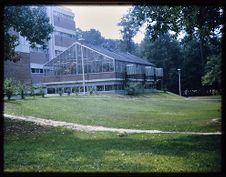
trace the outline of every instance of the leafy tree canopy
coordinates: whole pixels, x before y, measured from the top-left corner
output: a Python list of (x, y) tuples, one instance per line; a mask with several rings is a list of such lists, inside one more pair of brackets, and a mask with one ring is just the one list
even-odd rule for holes
[(26, 37), (26, 38), (30, 43), (33, 48), (37, 44), (43, 45), (43, 47), (45, 47), (45, 43), (50, 39), (49, 34), (54, 31), (53, 30), (53, 26), (49, 24), (49, 19), (47, 16), (45, 7), (40, 6), (36, 7), (26, 6), (6, 6), (4, 9), (4, 59), (7, 60), (18, 61), (20, 58), (16, 52), (15, 53), (15, 48), (19, 43), (18, 39), (18, 35), (14, 32), (19, 32), (21, 36)]
[[(176, 68), (179, 67), (183, 70), (181, 73), (182, 77), (181, 81), (184, 88), (193, 89), (201, 89), (202, 85), (202, 80), (207, 85), (212, 83), (210, 82), (205, 82), (211, 78), (218, 78), (216, 72), (208, 72), (210, 63), (209, 59), (213, 56), (218, 56), (221, 52), (221, 42), (223, 22), (223, 8), (215, 6), (139, 6), (133, 6), (123, 18), (119, 24), (122, 28), (121, 32), (125, 41), (131, 41), (132, 37), (138, 32), (140, 28), (145, 28), (145, 38), (138, 48), (136, 49), (140, 57), (143, 57), (151, 59), (160, 67), (164, 68), (165, 86), (173, 92), (177, 86), (173, 82), (177, 76)], [(181, 33), (185, 35), (182, 41), (174, 41)], [(202, 76), (206, 74), (207, 75), (202, 79)], [(214, 60), (215, 63), (220, 60)], [(163, 35), (167, 33), (167, 37)]]
[(80, 37), (80, 39), (84, 40), (84, 42), (89, 44), (96, 45), (100, 45), (103, 41), (103, 37), (102, 37), (100, 32), (98, 30), (94, 29), (90, 29), (89, 31), (86, 31), (76, 30), (81, 33), (77, 35), (81, 36)]
[(124, 36), (128, 35), (128, 28), (131, 32), (129, 33), (133, 36), (135, 35), (141, 26), (146, 25), (146, 32), (150, 35), (152, 40), (156, 40), (161, 33), (165, 33), (171, 31), (175, 33), (176, 37), (181, 31), (186, 32), (187, 36), (194, 37), (205, 39), (209, 37), (219, 35), (223, 22), (223, 11), (221, 7), (209, 6), (172, 6), (174, 7), (166, 6), (134, 6), (130, 10), (128, 14), (124, 16), (119, 24), (123, 27), (122, 32)]
[(112, 39), (105, 39), (98, 30), (94, 29), (90, 29), (89, 31), (83, 31), (79, 28), (76, 28), (76, 34), (77, 40), (81, 40), (83, 42), (87, 44), (90, 44), (102, 47), (112, 51), (114, 51), (118, 50), (123, 51), (125, 49), (124, 46), (124, 42), (123, 44), (122, 40)]
[(221, 67), (221, 62), (222, 64), (221, 58), (222, 60), (221, 54), (217, 55), (214, 55), (210, 57), (208, 57), (206, 66), (205, 70), (205, 74), (202, 78), (202, 84), (205, 85), (211, 85), (211, 86), (215, 85), (219, 88), (221, 88), (221, 72), (222, 74)]

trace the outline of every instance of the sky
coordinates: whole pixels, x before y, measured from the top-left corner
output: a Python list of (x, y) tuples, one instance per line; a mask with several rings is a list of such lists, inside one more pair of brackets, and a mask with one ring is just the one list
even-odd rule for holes
[[(93, 28), (97, 30), (101, 33), (101, 35), (107, 39), (122, 39), (122, 35), (120, 33), (120, 29), (121, 27), (117, 25), (121, 20), (121, 19), (125, 13), (126, 14), (131, 6), (122, 5), (116, 6), (117, 5), (112, 6), (102, 5), (78, 5), (74, 6), (66, 6), (64, 7), (70, 8), (75, 15), (75, 19), (76, 27), (79, 28), (84, 31), (87, 31)], [(140, 43), (144, 36), (142, 32), (138, 32), (138, 33), (133, 39), (135, 43)]]

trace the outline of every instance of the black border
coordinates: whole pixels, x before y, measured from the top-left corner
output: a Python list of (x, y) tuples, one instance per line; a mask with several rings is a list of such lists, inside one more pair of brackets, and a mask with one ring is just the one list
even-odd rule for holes
[(4, 121), (3, 120), (3, 102), (2, 100), (0, 103), (1, 118), (0, 119), (0, 128), (1, 134), (0, 132), (1, 151), (0, 155), (1, 161), (0, 172), (0, 176), (19, 176), (23, 177), (30, 176), (49, 176), (53, 177), (66, 176), (110, 176), (152, 176), (163, 177), (168, 176), (172, 177), (183, 176), (187, 177), (192, 176), (203, 177), (214, 176), (221, 177), (226, 176), (226, 170), (225, 161), (226, 153), (224, 152), (225, 148), (225, 137), (224, 133), (225, 129), (225, 122), (224, 118), (225, 112), (225, 99), (226, 93), (224, 93), (225, 76), (224, 67), (226, 64), (225, 44), (226, 38), (225, 36), (226, 32), (226, 25), (225, 21), (226, 17), (226, 11), (225, 4), (226, 6), (226, 1), (222, 0), (148, 0), (114, 0), (83, 0), (85, 1), (79, 0), (77, 1), (73, 0), (61, 1), (57, 0), (57, 1), (51, 0), (53, 1), (47, 0), (33, 0), (35, 1), (27, 0), (2, 0), (0, 3), (0, 19), (1, 23), (0, 28), (0, 39), (3, 39), (0, 43), (0, 51), (1, 49), (0, 56), (1, 56), (0, 63), (1, 68), (0, 77), (1, 84), (0, 85), (0, 95), (3, 100), (3, 74), (4, 74), (3, 70), (4, 62), (3, 58), (4, 48), (3, 44), (4, 33), (3, 24), (4, 6), (9, 5), (23, 5), (28, 4), (26, 5), (39, 4), (51, 4), (80, 5), (139, 5), (143, 4), (148, 5), (181, 5), (183, 6), (188, 5), (209, 6), (213, 5), (218, 6), (222, 6), (224, 10), (224, 23), (223, 34), (222, 66), (222, 127), (222, 171), (218, 173), (186, 173), (111, 173), (113, 172), (105, 173), (75, 173), (21, 173), (23, 172), (18, 173), (4, 172), (3, 169), (3, 134)]

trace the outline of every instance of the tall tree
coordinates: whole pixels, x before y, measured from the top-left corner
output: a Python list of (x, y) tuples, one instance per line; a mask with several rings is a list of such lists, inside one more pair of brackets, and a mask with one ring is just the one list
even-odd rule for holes
[[(220, 46), (220, 42), (222, 34), (223, 20), (223, 11), (222, 7), (210, 6), (164, 6), (133, 6), (129, 13), (123, 17), (122, 22), (126, 21), (123, 26), (123, 29), (129, 29), (133, 31), (132, 34), (136, 34), (139, 29), (144, 26), (146, 30), (146, 37), (153, 41), (157, 40), (163, 34), (170, 32), (174, 38), (178, 37), (181, 33), (186, 34), (182, 43), (183, 47), (182, 50), (184, 51), (180, 57), (184, 59), (181, 66), (182, 68), (182, 76), (184, 73), (184, 77), (182, 77), (182, 82), (184, 85), (184, 87), (188, 87), (192, 89), (200, 89), (202, 86), (201, 78), (205, 73), (205, 68), (207, 57), (214, 55), (218, 55), (221, 51), (219, 50)], [(143, 51), (143, 55), (145, 55), (152, 52), (150, 48)], [(164, 70), (168, 70), (165, 67)], [(132, 23), (134, 25), (129, 25)], [(169, 49), (166, 45), (165, 47)]]
[(221, 67), (222, 59), (221, 54), (217, 55), (214, 55), (208, 58), (205, 70), (205, 74), (202, 78), (202, 84), (205, 85), (215, 86), (215, 88), (220, 89), (221, 87), (221, 76), (222, 72)]
[(53, 30), (53, 26), (49, 24), (49, 20), (46, 13), (46, 9), (42, 6), (35, 7), (27, 6), (5, 6), (4, 11), (4, 59), (7, 60), (11, 60), (15, 62), (19, 60), (20, 58), (16, 52), (15, 51), (15, 47), (20, 44), (19, 43), (18, 38), (15, 32), (18, 32), (21, 36), (25, 37), (29, 41), (31, 46), (33, 47), (37, 44), (43, 45), (45, 48), (45, 45), (46, 41), (50, 39), (49, 35)]
[(121, 47), (122, 51), (127, 52), (133, 53), (134, 49), (135, 49), (135, 45), (132, 39), (135, 35), (139, 28), (139, 26), (137, 26), (134, 20), (135, 20), (132, 15), (131, 8), (130, 11), (128, 14), (124, 15), (120, 22), (117, 24), (123, 28), (120, 31), (122, 34), (123, 39), (121, 43)]
[(94, 29), (92, 29), (88, 31), (83, 31), (79, 28), (76, 28), (76, 34), (77, 40), (83, 41), (83, 42), (87, 44), (91, 44), (97, 46), (105, 48), (112, 51), (127, 51), (125, 45), (125, 44), (122, 40), (110, 39), (105, 39), (98, 30)]
[(182, 32), (183, 32), (187, 35), (189, 40), (195, 38), (199, 40), (200, 56), (201, 63), (203, 69), (206, 61), (206, 57), (204, 55), (204, 45), (208, 40), (210, 38), (215, 37), (220, 35), (222, 31), (223, 19), (223, 11), (221, 7), (211, 6), (172, 6), (174, 7), (166, 6), (133, 6), (133, 7), (128, 14), (124, 16), (120, 24), (124, 27), (122, 31), (123, 35), (126, 35), (127, 29), (130, 29), (132, 35), (135, 35), (141, 26), (145, 25), (147, 34), (150, 35), (151, 40), (156, 40), (159, 36), (161, 34), (171, 31), (177, 36)]
[(101, 34), (98, 30), (94, 29), (90, 29), (89, 31), (82, 31), (82, 35), (81, 35), (83, 40), (85, 40), (83, 41), (89, 44), (95, 45), (99, 45), (103, 42), (103, 38)]
[(181, 41), (182, 50), (183, 52), (181, 56), (183, 60), (182, 62), (181, 71), (182, 72), (181, 79), (182, 90), (187, 90), (185, 89), (192, 90), (200, 90), (202, 86), (201, 82), (201, 78), (203, 74), (202, 71), (202, 65), (200, 61), (200, 51), (199, 44), (198, 40), (194, 39), (190, 40), (186, 42), (186, 46), (184, 43), (186, 39), (185, 39)]
[(140, 45), (140, 56), (142, 56), (152, 62), (158, 67), (160, 67), (164, 68), (164, 74), (163, 81), (164, 87), (170, 91), (175, 92), (179, 91), (178, 90), (178, 84), (177, 80), (178, 80), (177, 72), (177, 68), (181, 68), (183, 60), (181, 49), (180, 45), (178, 41), (172, 38), (170, 34), (166, 33), (167, 34), (161, 34), (158, 39), (154, 41), (150, 40), (149, 36), (147, 35)]

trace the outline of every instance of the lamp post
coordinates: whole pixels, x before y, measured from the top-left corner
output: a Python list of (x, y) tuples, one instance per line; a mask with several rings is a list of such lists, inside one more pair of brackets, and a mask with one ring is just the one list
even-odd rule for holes
[(85, 82), (84, 69), (84, 64), (83, 53), (83, 49), (81, 44), (80, 43), (81, 48), (81, 52), (82, 64), (82, 69), (83, 83), (83, 94), (85, 94)]
[(179, 74), (179, 94), (181, 97), (181, 86), (180, 77), (180, 73), (181, 69), (177, 69)]

